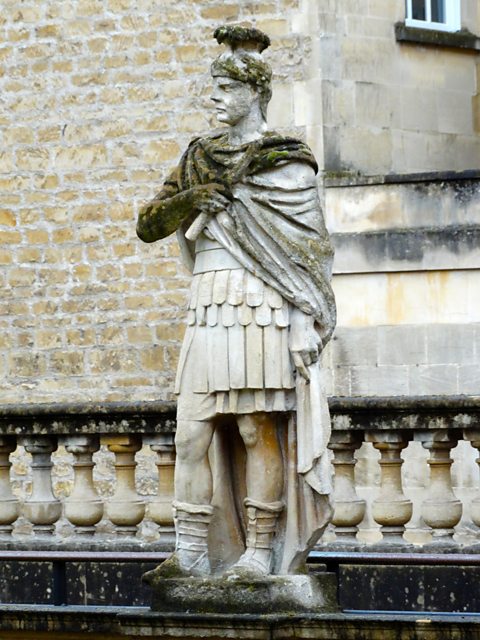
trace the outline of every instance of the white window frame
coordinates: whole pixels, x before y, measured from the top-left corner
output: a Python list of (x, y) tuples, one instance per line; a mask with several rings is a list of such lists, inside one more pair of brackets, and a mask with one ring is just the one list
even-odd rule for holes
[(426, 19), (422, 20), (412, 19), (412, 0), (406, 0), (406, 14), (405, 25), (409, 27), (441, 31), (452, 32), (461, 30), (461, 11), (460, 0), (445, 0), (445, 22), (435, 22), (431, 20), (431, 0), (424, 0), (426, 8)]

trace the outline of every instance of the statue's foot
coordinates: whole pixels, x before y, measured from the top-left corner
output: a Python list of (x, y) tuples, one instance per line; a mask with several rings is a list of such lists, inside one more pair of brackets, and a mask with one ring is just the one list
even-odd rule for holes
[(159, 579), (172, 578), (184, 578), (194, 576), (205, 576), (210, 575), (210, 566), (207, 551), (201, 553), (182, 550), (177, 550), (171, 556), (155, 569), (144, 574), (143, 580), (152, 585)]
[(226, 571), (225, 576), (230, 579), (256, 578), (268, 576), (271, 570), (271, 551), (266, 549), (247, 549), (235, 564)]

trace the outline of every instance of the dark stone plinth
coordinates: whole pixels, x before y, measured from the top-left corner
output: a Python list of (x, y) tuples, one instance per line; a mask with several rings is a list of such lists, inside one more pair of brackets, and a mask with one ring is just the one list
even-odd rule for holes
[(52, 585), (53, 563), (49, 562), (25, 562), (12, 560), (0, 563), (0, 602), (5, 604), (14, 603), (38, 603), (53, 604), (54, 600), (54, 591)]
[(150, 603), (150, 589), (141, 583), (141, 576), (147, 571), (154, 568), (157, 564), (146, 562), (63, 562), (58, 560), (50, 561), (27, 561), (10, 560), (0, 562), (0, 604), (96, 605), (115, 606), (129, 605), (134, 606), (144, 606)]
[(272, 576), (257, 578), (208, 577), (168, 578), (154, 577), (149, 580), (153, 590), (152, 603), (151, 607), (153, 611), (170, 612), (247, 614), (272, 614), (310, 612), (314, 613), (338, 611), (336, 576), (332, 573), (322, 572), (314, 575)]
[(147, 606), (151, 597), (147, 585), (142, 584), (141, 579), (142, 574), (149, 569), (153, 569), (154, 565), (147, 563), (132, 563), (104, 562), (100, 563), (90, 562), (73, 562), (66, 565), (66, 590), (65, 599), (68, 604), (75, 605)]
[(480, 593), (478, 587), (480, 579), (480, 566), (416, 566), (348, 565), (340, 566), (339, 579), (340, 604), (342, 609), (351, 610), (418, 611), (471, 613), (480, 611)]

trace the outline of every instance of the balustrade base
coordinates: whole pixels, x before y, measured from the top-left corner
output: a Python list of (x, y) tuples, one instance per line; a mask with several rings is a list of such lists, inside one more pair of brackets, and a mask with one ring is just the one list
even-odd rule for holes
[[(346, 552), (344, 547), (337, 555), (329, 548), (328, 553), (313, 552), (310, 577), (327, 576), (327, 595), (333, 603), (337, 594), (335, 574), (338, 578), (338, 595), (341, 608), (347, 610), (429, 611), (434, 613), (444, 611), (470, 613), (480, 610), (480, 594), (477, 587), (480, 577), (480, 556), (440, 554), (427, 555), (423, 558), (421, 553), (390, 553), (386, 551), (376, 554)], [(47, 552), (27, 550), (0, 553), (0, 602), (68, 605), (115, 606), (121, 605), (136, 606), (150, 605), (152, 589), (141, 582), (141, 575), (154, 568), (168, 553), (143, 552), (138, 549), (125, 553), (106, 552), (104, 547), (97, 553), (78, 549)], [(314, 610), (307, 588), (294, 589), (291, 585), (277, 584), (277, 599), (271, 597), (268, 585), (243, 584), (237, 591), (235, 584), (228, 584), (226, 594), (216, 579), (217, 598), (214, 603), (218, 613), (230, 614), (245, 607), (250, 615), (257, 613), (276, 615), (282, 612), (298, 615), (303, 611)], [(166, 601), (157, 590), (154, 595), (159, 601), (165, 615), (172, 615), (172, 611), (196, 610), (201, 615), (212, 603), (205, 605), (205, 593), (191, 593), (197, 582), (207, 586), (207, 598), (212, 595), (214, 580), (184, 579), (179, 592), (170, 594), (174, 603)], [(299, 581), (310, 578), (306, 576), (295, 576)], [(324, 573), (324, 566), (335, 573)]]
[(447, 543), (451, 543), (455, 530), (452, 528), (444, 528), (442, 529), (435, 529), (431, 531), (432, 539), (436, 544)]
[(400, 637), (421, 640), (437, 638), (443, 640), (480, 640), (480, 616), (436, 616), (380, 614), (350, 613), (324, 614), (306, 614), (294, 616), (212, 615), (169, 614), (155, 613), (143, 607), (72, 607), (0, 606), (0, 630), (4, 640), (16, 639), (27, 636), (39, 640), (59, 640), (108, 638), (112, 640), (139, 638), (160, 638), (164, 640), (193, 640), (197, 638), (221, 640), (235, 638), (239, 640), (284, 640), (288, 638), (326, 640), (387, 640)]
[(76, 526), (75, 529), (75, 534), (82, 537), (93, 537), (96, 533), (96, 527), (94, 526), (89, 527), (87, 526)]
[(171, 554), (174, 549), (174, 544), (166, 543), (162, 540), (146, 541), (139, 538), (134, 538), (99, 535), (90, 536), (74, 536), (62, 539), (54, 536), (48, 536), (37, 537), (32, 535), (6, 538), (1, 540), (0, 558), (2, 551), (77, 551), (110, 552), (114, 553), (127, 551), (136, 552), (146, 552)]
[(82, 560), (73, 555), (69, 561), (48, 558), (37, 560), (4, 559), (0, 564), (0, 582), (2, 586), (0, 593), (0, 603), (9, 604), (26, 604), (69, 605), (144, 606), (150, 603), (150, 589), (140, 581), (142, 575), (156, 566), (155, 562), (140, 561), (135, 562)]
[(357, 535), (358, 531), (357, 527), (346, 527), (336, 526), (334, 530), (336, 538), (336, 543), (340, 544), (345, 543), (350, 544), (357, 540)]
[(138, 526), (121, 526), (117, 525), (115, 529), (115, 535), (121, 538), (136, 538), (138, 533)]
[(406, 540), (404, 536), (405, 532), (405, 528), (403, 526), (399, 527), (391, 526), (384, 526), (380, 528), (383, 538), (381, 542), (386, 545), (399, 545), (403, 548), (404, 546), (409, 548), (413, 546), (410, 542)]
[(54, 535), (55, 531), (55, 525), (51, 524), (52, 525), (39, 525), (35, 524), (32, 528), (34, 536), (40, 538), (50, 538)]
[(432, 554), (466, 554), (464, 553), (480, 554), (480, 544), (466, 545), (459, 544), (452, 541), (451, 544), (443, 544), (439, 545), (431, 543), (419, 544), (412, 543), (404, 538), (396, 540), (384, 539), (374, 543), (365, 544), (357, 540), (353, 540), (349, 541), (345, 540), (340, 542), (337, 540), (331, 542), (318, 544), (314, 549), (314, 552), (333, 552), (358, 553), (362, 554), (367, 553), (405, 553)]

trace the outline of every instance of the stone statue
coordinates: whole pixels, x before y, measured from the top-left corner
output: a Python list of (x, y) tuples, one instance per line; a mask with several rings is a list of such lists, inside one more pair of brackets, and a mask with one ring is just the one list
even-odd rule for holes
[(261, 576), (302, 572), (307, 555), (330, 520), (330, 470), (326, 449), (331, 429), (319, 357), (335, 326), (335, 302), (330, 284), (333, 253), (322, 217), (315, 179), (317, 165), (309, 148), (300, 140), (270, 131), (265, 120), (271, 94), (271, 70), (260, 53), (271, 44), (267, 35), (254, 28), (232, 25), (217, 28), (214, 37), (227, 48), (212, 64), (213, 100), (218, 121), (228, 127), (192, 140), (177, 166), (155, 198), (140, 211), (136, 233), (145, 242), (154, 242), (176, 231), (185, 262), (193, 274), (185, 336), (180, 356), (175, 391), (178, 395), (174, 515), (177, 539), (175, 554), (155, 571), (164, 576)]

